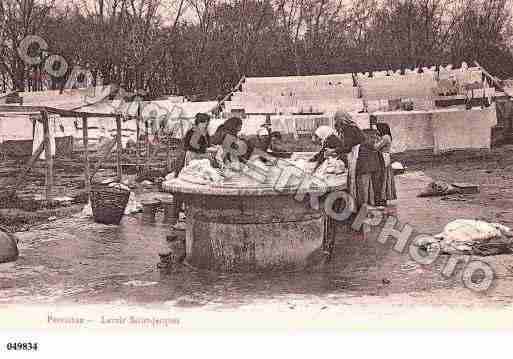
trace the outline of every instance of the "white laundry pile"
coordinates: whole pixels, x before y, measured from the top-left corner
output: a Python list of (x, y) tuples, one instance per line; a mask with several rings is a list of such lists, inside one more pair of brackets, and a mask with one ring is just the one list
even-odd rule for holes
[[(346, 171), (345, 165), (343, 161), (335, 158), (329, 158), (321, 164), (315, 171), (313, 175), (320, 178), (323, 178), (330, 175), (339, 175), (345, 173)], [(312, 172), (315, 168), (317, 162), (312, 162), (306, 159), (300, 159), (293, 161), (294, 166), (300, 169), (306, 173), (304, 174), (312, 174)]]
[(328, 159), (324, 161), (318, 169), (316, 170), (315, 175), (321, 177), (328, 175), (337, 175), (341, 174), (345, 172), (345, 165), (343, 161), (335, 158), (328, 158)]
[(495, 254), (510, 252), (513, 247), (513, 232), (509, 227), (496, 223), (490, 223), (478, 220), (458, 219), (447, 224), (443, 232), (428, 239), (424, 239), (415, 243), (419, 246), (428, 250), (434, 249), (438, 245), (442, 253), (453, 254), (478, 254), (482, 255)]
[(200, 160), (192, 160), (180, 173), (178, 178), (185, 180), (190, 182), (203, 184), (212, 183), (218, 183), (222, 181), (224, 177), (221, 171), (211, 166), (210, 160), (206, 159), (202, 159)]
[(316, 163), (317, 162), (312, 162), (307, 159), (302, 158), (293, 161), (289, 161), (296, 167), (303, 171), (307, 174), (311, 174), (314, 169), (315, 169)]

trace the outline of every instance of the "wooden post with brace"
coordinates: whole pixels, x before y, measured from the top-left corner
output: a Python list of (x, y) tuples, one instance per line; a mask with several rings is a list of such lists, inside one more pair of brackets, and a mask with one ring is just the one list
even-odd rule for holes
[(148, 174), (150, 169), (150, 156), (151, 158), (150, 149), (149, 129), (149, 126), (148, 119), (145, 119), (145, 128), (146, 146), (146, 150), (145, 169), (145, 173)]
[(89, 156), (88, 145), (88, 117), (83, 115), (82, 121), (83, 143), (84, 168), (84, 173), (85, 189), (89, 199), (91, 189), (90, 174)]
[(43, 110), (41, 113), (41, 119), (43, 124), (44, 140), (44, 144), (46, 167), (45, 183), (46, 187), (46, 201), (51, 201), (53, 192), (53, 160), (51, 148), (51, 139), (48, 115), (47, 111)]
[(118, 182), (121, 182), (122, 178), (122, 168), (121, 164), (122, 158), (121, 160), (122, 152), (122, 132), (121, 121), (122, 123), (121, 115), (116, 115), (117, 134), (116, 138), (117, 144), (117, 178)]

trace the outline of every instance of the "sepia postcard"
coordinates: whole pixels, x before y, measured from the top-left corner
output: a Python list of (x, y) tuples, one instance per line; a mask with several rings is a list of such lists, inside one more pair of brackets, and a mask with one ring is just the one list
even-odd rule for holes
[[(507, 0), (0, 0), (0, 330), (58, 332), (177, 333), (185, 330), (410, 329), (513, 329), (513, 5)], [(0, 349), (8, 353), (41, 351), (41, 342), (13, 335), (0, 340)]]

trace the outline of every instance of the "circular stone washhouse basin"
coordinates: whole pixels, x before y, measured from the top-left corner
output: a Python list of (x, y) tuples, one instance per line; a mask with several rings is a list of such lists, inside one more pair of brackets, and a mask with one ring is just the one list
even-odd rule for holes
[(236, 175), (217, 183), (204, 183), (178, 178), (162, 183), (163, 190), (172, 194), (185, 202), (186, 212), (186, 262), (197, 268), (226, 272), (240, 272), (278, 270), (294, 270), (302, 268), (308, 263), (308, 257), (321, 249), (325, 234), (325, 226), (326, 216), (322, 207), (317, 209), (311, 208), (309, 195), (321, 195), (331, 191), (346, 189), (346, 174), (341, 174), (324, 180), (322, 186), (298, 186), (305, 179), (290, 180), (286, 186), (278, 185), (282, 167), (291, 166), (290, 162), (279, 160), (279, 165), (272, 167), (265, 181), (257, 181), (242, 174)]

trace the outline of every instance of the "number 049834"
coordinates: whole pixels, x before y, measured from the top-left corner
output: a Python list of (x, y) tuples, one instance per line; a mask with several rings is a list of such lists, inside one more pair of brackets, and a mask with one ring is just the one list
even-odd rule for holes
[(10, 342), (12, 343), (7, 343), (6, 347), (8, 351), (37, 351), (38, 349), (38, 343), (34, 342)]

